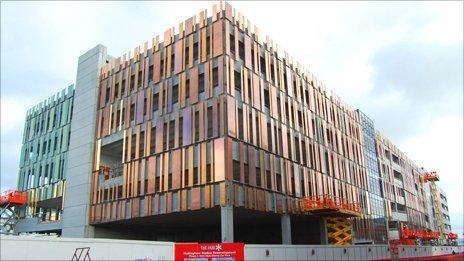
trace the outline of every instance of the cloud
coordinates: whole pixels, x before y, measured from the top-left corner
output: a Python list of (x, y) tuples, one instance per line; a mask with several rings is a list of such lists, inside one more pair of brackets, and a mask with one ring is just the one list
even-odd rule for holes
[[(462, 91), (463, 77), (462, 44), (434, 44), (413, 39), (406, 39), (379, 49), (370, 61), (373, 71), (371, 78), (373, 87), (367, 96), (372, 104), (364, 104), (370, 111), (378, 126), (385, 131), (387, 135), (398, 141), (403, 141), (432, 127), (432, 122), (435, 117), (446, 115), (462, 115), (462, 105), (463, 95)], [(392, 92), (396, 94), (396, 98), (388, 103), (379, 103), (373, 102), (386, 96), (390, 96)], [(397, 122), (402, 124), (393, 124)]]

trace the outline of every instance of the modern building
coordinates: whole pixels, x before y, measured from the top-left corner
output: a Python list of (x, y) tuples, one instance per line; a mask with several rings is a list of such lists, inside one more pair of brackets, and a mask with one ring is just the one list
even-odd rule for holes
[[(69, 140), (63, 152), (67, 154), (67, 164), (54, 163), (55, 168), (65, 168), (52, 182), (66, 178), (66, 191), (62, 206), (58, 210), (62, 235), (70, 237), (100, 237), (178, 241), (316, 244), (357, 244), (384, 243), (399, 236), (399, 227), (403, 224), (419, 228), (430, 228), (433, 217), (429, 212), (426, 184), (420, 180), (424, 172), (376, 129), (372, 120), (359, 110), (354, 110), (325, 88), (324, 83), (298, 63), (226, 2), (213, 7), (211, 16), (204, 10), (150, 41), (117, 58), (108, 55), (105, 46), (99, 45), (80, 56), (74, 92)], [(302, 199), (319, 196), (359, 204), (359, 215), (352, 217), (308, 213), (301, 205)], [(22, 159), (18, 189), (25, 190), (49, 184), (38, 177), (52, 177), (31, 172)], [(23, 155), (30, 155), (29, 140), (25, 138)], [(39, 212), (44, 210), (38, 209), (33, 198), (29, 209)]]
[(61, 233), (61, 219), (63, 208), (63, 195), (65, 190), (68, 152), (73, 105), (74, 85), (70, 86), (53, 96), (28, 110), (25, 121), (18, 179), (18, 190), (28, 191), (28, 205), (19, 209), (20, 222), (16, 226), (16, 232), (32, 232)]

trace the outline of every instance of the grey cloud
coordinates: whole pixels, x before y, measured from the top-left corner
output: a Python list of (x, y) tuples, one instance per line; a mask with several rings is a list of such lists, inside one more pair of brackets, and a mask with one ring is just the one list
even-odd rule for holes
[[(371, 65), (373, 69), (371, 80), (373, 88), (364, 102), (364, 107), (370, 108), (370, 115), (385, 133), (396, 140), (401, 141), (421, 131), (422, 128), (426, 128), (431, 119), (438, 116), (462, 114), (463, 84), (463, 60), (462, 43), (448, 44), (435, 44), (428, 42), (419, 42), (414, 39), (403, 39), (405, 40), (384, 47), (376, 52), (371, 59)], [(387, 104), (380, 104), (376, 102), (393, 91), (399, 93), (401, 97), (398, 101)]]

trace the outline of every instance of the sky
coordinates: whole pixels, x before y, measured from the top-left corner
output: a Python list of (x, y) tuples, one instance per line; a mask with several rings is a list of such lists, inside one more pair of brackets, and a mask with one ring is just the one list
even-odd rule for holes
[[(379, 130), (420, 166), (438, 172), (441, 177), (439, 184), (447, 194), (453, 230), (463, 236), (464, 222), (463, 197), (463, 2), (381, 2), (377, 1), (355, 2), (282, 2), (274, 1), (266, 2), (230, 1), (233, 6), (292, 56), (307, 67), (332, 90), (354, 108), (359, 108), (372, 119)], [(164, 31), (204, 9), (213, 6), (209, 1), (184, 2), (7, 2), (1, 1), (1, 190), (15, 187), (24, 122), (27, 109), (42, 101), (75, 81), (78, 56), (100, 43), (107, 46), (109, 55), (117, 57), (157, 35), (163, 35)]]

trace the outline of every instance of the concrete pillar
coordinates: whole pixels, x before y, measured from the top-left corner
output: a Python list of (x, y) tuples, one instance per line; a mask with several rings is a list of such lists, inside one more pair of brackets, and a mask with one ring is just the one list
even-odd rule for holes
[(224, 206), (222, 207), (221, 208), (221, 236), (222, 242), (234, 242), (233, 233), (234, 233), (233, 216), (233, 206)]
[(96, 112), (98, 101), (98, 90), (100, 78), (100, 68), (106, 63), (107, 55), (106, 47), (98, 45), (79, 57), (74, 98), (73, 111), (68, 159), (66, 188), (64, 199), (62, 226), (62, 237), (94, 237), (93, 227), (89, 225), (89, 209), (91, 182), (91, 175), (93, 167), (94, 148), (95, 144), (96, 118)]
[(327, 224), (325, 218), (321, 218), (319, 221), (320, 225), (320, 239), (321, 245), (326, 245), (328, 244), (327, 229)]
[(289, 215), (287, 214), (283, 214), (281, 217), (281, 221), (282, 239), (282, 244), (284, 244), (288, 245), (292, 244), (291, 231), (291, 220)]

